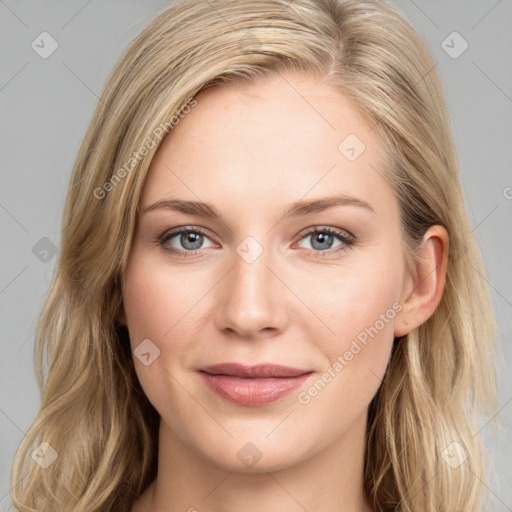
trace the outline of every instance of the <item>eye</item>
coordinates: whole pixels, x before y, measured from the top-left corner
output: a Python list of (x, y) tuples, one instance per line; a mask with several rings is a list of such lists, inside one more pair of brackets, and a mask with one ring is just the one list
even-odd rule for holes
[[(199, 227), (189, 226), (185, 226), (166, 232), (158, 238), (158, 244), (162, 246), (164, 250), (179, 257), (187, 257), (194, 256), (200, 253), (202, 249), (216, 246), (211, 241), (206, 232)], [(355, 238), (346, 232), (336, 228), (330, 227), (315, 226), (314, 228), (302, 234), (299, 241), (310, 239), (310, 247), (305, 247), (312, 256), (319, 257), (325, 257), (324, 255), (346, 250), (352, 246), (355, 242)], [(210, 245), (205, 247), (203, 243), (210, 240)]]
[[(311, 250), (312, 253), (336, 253), (339, 251), (346, 250), (352, 246), (355, 241), (354, 237), (344, 231), (331, 227), (315, 227), (302, 234), (301, 241), (310, 239), (310, 247), (305, 247)], [(339, 245), (335, 245), (337, 239)]]
[[(158, 242), (165, 250), (179, 256), (184, 256), (184, 257), (197, 254), (203, 246), (204, 241), (209, 239), (204, 231), (201, 228), (188, 226), (175, 229), (167, 232), (159, 238)], [(210, 247), (214, 247), (213, 243)]]

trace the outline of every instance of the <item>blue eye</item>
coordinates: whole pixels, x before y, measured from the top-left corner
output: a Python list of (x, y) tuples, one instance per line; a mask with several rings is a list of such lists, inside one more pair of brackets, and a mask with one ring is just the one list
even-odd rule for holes
[[(317, 252), (336, 252), (340, 250), (345, 250), (354, 243), (354, 239), (346, 233), (338, 229), (329, 227), (316, 227), (312, 230), (310, 230), (304, 234), (301, 240), (310, 238), (312, 249)], [(333, 249), (332, 249), (334, 242), (335, 244), (336, 238), (341, 243)]]
[[(205, 240), (211, 242), (205, 231), (198, 227), (190, 226), (186, 226), (169, 231), (165, 233), (158, 239), (158, 243), (162, 246), (164, 250), (179, 257), (188, 257), (197, 255), (203, 247)], [(355, 243), (355, 239), (346, 232), (336, 228), (330, 227), (316, 227), (304, 233), (300, 238), (301, 241), (309, 238), (311, 241), (311, 248), (306, 247), (312, 256), (324, 257), (324, 254), (331, 254), (346, 250)], [(215, 247), (213, 243), (207, 247)], [(334, 245), (337, 239), (338, 245)], [(179, 245), (182, 247), (175, 247)]]
[[(179, 228), (166, 233), (159, 239), (159, 243), (168, 251), (179, 256), (195, 255), (201, 247), (205, 239), (208, 239), (205, 233), (198, 227), (182, 227), (184, 228)], [(175, 237), (184, 249), (177, 248), (170, 244), (170, 243)]]

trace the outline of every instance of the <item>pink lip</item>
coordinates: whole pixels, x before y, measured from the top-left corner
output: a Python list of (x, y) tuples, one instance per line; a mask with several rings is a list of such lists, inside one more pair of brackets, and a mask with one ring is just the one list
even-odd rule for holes
[(199, 372), (210, 389), (226, 400), (245, 406), (258, 406), (273, 402), (287, 395), (300, 386), (314, 372), (278, 365), (263, 364), (252, 366), (247, 366), (236, 363), (225, 363), (201, 368)]

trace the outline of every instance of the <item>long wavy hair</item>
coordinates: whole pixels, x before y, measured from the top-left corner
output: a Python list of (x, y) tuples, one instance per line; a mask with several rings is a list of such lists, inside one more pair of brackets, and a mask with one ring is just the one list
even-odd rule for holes
[[(405, 253), (410, 263), (426, 229), (438, 223), (446, 228), (450, 237), (447, 278), (442, 299), (434, 314), (418, 328), (395, 342), (386, 375), (368, 410), (364, 480), (364, 492), (376, 511), (439, 512), (478, 512), (483, 499), (483, 477), (487, 453), (478, 433), (479, 417), (497, 407), (495, 367), (495, 329), (484, 265), (470, 226), (459, 179), (458, 161), (443, 90), (433, 59), (419, 35), (394, 7), (377, 0), (180, 0), (162, 11), (130, 44), (110, 76), (77, 155), (68, 191), (63, 220), (60, 252), (54, 278), (37, 326), (35, 360), (42, 405), (18, 449), (11, 474), (11, 500), (18, 511), (112, 512), (129, 509), (156, 476), (159, 415), (147, 399), (136, 376), (127, 330), (116, 322), (122, 303), (124, 273), (138, 216), (138, 205), (148, 168), (165, 132), (173, 127), (201, 89), (228, 83), (251, 83), (290, 70), (300, 70), (323, 80), (348, 98), (378, 134), (385, 150), (387, 174), (399, 200)], [(38, 449), (52, 464), (37, 464)], [(449, 456), (465, 461), (457, 466), (449, 463)]]

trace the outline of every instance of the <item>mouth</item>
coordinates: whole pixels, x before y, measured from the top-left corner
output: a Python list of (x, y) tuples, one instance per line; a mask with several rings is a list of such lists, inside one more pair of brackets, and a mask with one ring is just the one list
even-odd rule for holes
[(209, 366), (199, 369), (200, 374), (208, 388), (222, 398), (238, 405), (255, 407), (264, 405), (278, 400), (289, 394), (303, 384), (314, 372), (310, 370), (298, 369), (280, 365), (264, 364), (249, 366), (236, 363), (225, 363), (217, 365)]

